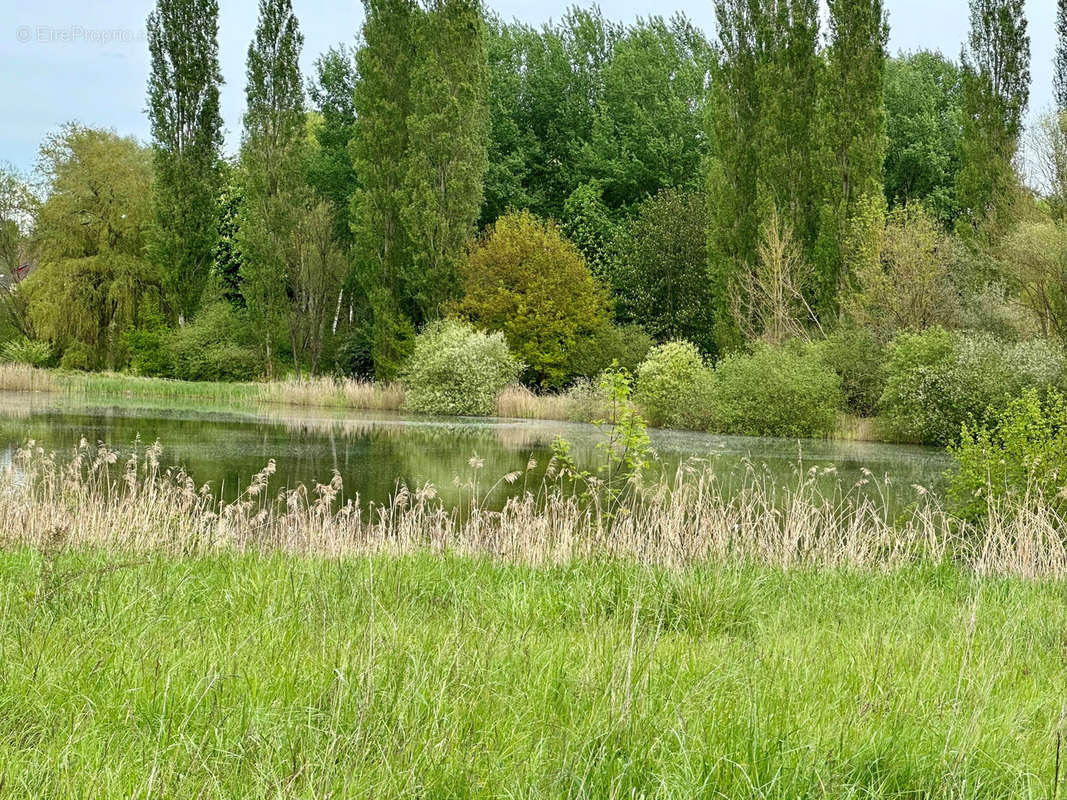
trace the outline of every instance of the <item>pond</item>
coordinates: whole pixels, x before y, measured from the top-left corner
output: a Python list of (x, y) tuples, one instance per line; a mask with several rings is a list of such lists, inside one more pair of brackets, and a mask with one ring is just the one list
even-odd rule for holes
[[(90, 442), (104, 442), (127, 454), (139, 439), (142, 446), (161, 441), (164, 465), (183, 466), (198, 484), (208, 482), (226, 497), (233, 497), (271, 458), (277, 462), (272, 487), (328, 481), (335, 470), (342, 476), (347, 497), (358, 493), (362, 501), (385, 502), (400, 484), (414, 488), (433, 483), (446, 503), (456, 503), (471, 490), (463, 488), (476, 478), (482, 493), (496, 484), (489, 502), (500, 504), (508, 492), (539, 484), (557, 435), (569, 440), (578, 465), (595, 471), (604, 434), (591, 425), (564, 422), (491, 419), (405, 417), (397, 414), (308, 410), (289, 407), (260, 407), (243, 410), (184, 407), (171, 401), (89, 401), (57, 395), (0, 392), (0, 460), (8, 465), (16, 449), (32, 439), (49, 451), (69, 452), (83, 436)], [(917, 484), (936, 494), (943, 488), (943, 474), (950, 462), (942, 450), (902, 445), (731, 437), (689, 432), (651, 431), (656, 471), (672, 475), (678, 466), (694, 458), (704, 461), (726, 485), (735, 485), (753, 470), (780, 484), (795, 484), (798, 472), (817, 467), (827, 488), (846, 491), (870, 477), (862, 491), (886, 493), (895, 507), (913, 500)], [(511, 471), (525, 471), (532, 460), (538, 465), (512, 488), (500, 479)]]

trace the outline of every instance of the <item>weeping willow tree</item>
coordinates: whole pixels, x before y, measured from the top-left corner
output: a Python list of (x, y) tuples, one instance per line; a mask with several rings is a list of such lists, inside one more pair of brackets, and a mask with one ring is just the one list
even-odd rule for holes
[(151, 218), (151, 153), (133, 139), (120, 137), (110, 132), (70, 124), (47, 139), (41, 149), (41, 162), (48, 184), (48, 194), (38, 213), (34, 233), (34, 247), (40, 266), (25, 282), (30, 318), (39, 337), (49, 341), (64, 354), (64, 365), (77, 368), (118, 367), (124, 360), (123, 334), (159, 311), (161, 279), (157, 268), (143, 257), (146, 230)]

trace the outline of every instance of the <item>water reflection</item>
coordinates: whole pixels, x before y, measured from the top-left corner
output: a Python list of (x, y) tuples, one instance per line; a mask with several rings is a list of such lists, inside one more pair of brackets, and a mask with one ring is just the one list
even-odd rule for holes
[[(142, 443), (163, 442), (165, 464), (181, 465), (200, 483), (207, 481), (229, 498), (272, 458), (277, 461), (276, 486), (327, 480), (335, 469), (343, 478), (348, 496), (357, 491), (363, 500), (384, 501), (401, 482), (411, 487), (435, 484), (446, 502), (457, 502), (466, 491), (459, 486), (473, 479), (472, 456), (484, 463), (478, 478), (486, 486), (510, 471), (522, 471), (530, 482), (539, 482), (549, 459), (552, 440), (561, 435), (572, 442), (577, 463), (595, 470), (600, 434), (593, 426), (551, 421), (413, 418), (376, 412), (372, 414), (272, 407), (207, 409), (169, 402), (123, 401), (92, 402), (51, 395), (0, 392), (0, 463), (9, 463), (14, 449), (32, 438), (47, 449), (67, 451), (83, 437), (127, 451), (138, 438)], [(916, 484), (937, 492), (948, 461), (942, 451), (908, 446), (726, 437), (684, 432), (652, 431), (652, 441), (657, 454), (656, 470), (672, 474), (686, 459), (703, 459), (727, 485), (739, 482), (747, 470), (757, 470), (775, 482), (792, 483), (798, 471), (817, 466), (827, 486), (865, 484), (864, 492), (889, 492), (898, 505), (911, 501)], [(496, 501), (523, 485), (498, 485)], [(531, 458), (538, 466), (526, 473)]]

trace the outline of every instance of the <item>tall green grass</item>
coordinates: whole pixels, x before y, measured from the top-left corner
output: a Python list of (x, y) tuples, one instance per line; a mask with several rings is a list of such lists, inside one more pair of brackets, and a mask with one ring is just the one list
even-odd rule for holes
[(15, 391), (45, 391), (91, 398), (165, 399), (199, 401), (222, 405), (241, 405), (251, 403), (328, 407), (343, 407), (372, 410), (398, 410), (403, 402), (403, 391), (393, 384), (377, 384), (353, 379), (337, 380), (331, 378), (295, 379), (267, 382), (196, 382), (135, 376), (121, 373), (88, 373), (48, 370), (14, 364), (0, 364), (0, 389)]
[(0, 772), (5, 796), (43, 798), (686, 798), (1052, 798), (1067, 686), (1063, 662), (1067, 612), (1062, 585), (979, 578), (955, 568), (910, 568), (887, 573), (799, 570), (711, 563), (673, 570), (615, 560), (537, 567), (426, 554), (343, 558), (262, 554), (191, 558), (16, 549), (0, 553)]
[(863, 496), (820, 494), (808, 476), (789, 488), (754, 481), (738, 493), (721, 491), (715, 477), (694, 468), (606, 507), (556, 479), (530, 487), (499, 512), (479, 504), (488, 486), (473, 478), (464, 510), (445, 508), (431, 486), (400, 490), (390, 503), (369, 509), (345, 496), (341, 480), (275, 491), (269, 463), (236, 500), (224, 504), (178, 469), (163, 469), (158, 444), (123, 462), (108, 447), (84, 442), (64, 456), (27, 445), (0, 479), (0, 796), (44, 798), (676, 798), (1049, 798), (1059, 794), (1060, 737), (1067, 717), (1066, 521), (1044, 506), (991, 514), (980, 526), (960, 523), (928, 500), (901, 517)]

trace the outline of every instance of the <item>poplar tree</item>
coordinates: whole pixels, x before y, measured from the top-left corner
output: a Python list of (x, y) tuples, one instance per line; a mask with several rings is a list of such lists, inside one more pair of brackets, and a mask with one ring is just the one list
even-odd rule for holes
[[(298, 60), (303, 40), (290, 0), (260, 0), (258, 25), (247, 55), (246, 108), (242, 141), (242, 161), (244, 193), (238, 224), (238, 242), (241, 253), (241, 293), (264, 345), (268, 375), (272, 373), (275, 346), (272, 338), (289, 310), (289, 300), (294, 292), (292, 254), (294, 232), (300, 219), (305, 191), (300, 162), (304, 128), (304, 97)], [(293, 356), (297, 367), (298, 351), (294, 343)]]
[(415, 44), (418, 57), (412, 71), (407, 151), (404, 165), (405, 203), (401, 216), (411, 244), (409, 269), (412, 279), (409, 283), (419, 324), (438, 315), (441, 306), (459, 292), (458, 261), (474, 231), (483, 198), (483, 182), (487, 167), (487, 97), (488, 68), (484, 40), (484, 22), (480, 0), (435, 0), (418, 24)]
[(853, 228), (873, 225), (870, 215), (872, 198), (881, 198), (884, 193), (882, 179), (887, 143), (884, 91), (888, 26), (881, 0), (829, 0), (829, 43), (827, 53), (827, 71), (823, 94), (825, 134), (829, 158), (823, 211), (820, 222), (820, 237), (815, 256), (815, 306), (823, 314), (836, 312), (838, 291), (852, 279), (845, 243), (853, 237)]
[(402, 218), (405, 164), (408, 142), (407, 124), (411, 109), (410, 76), (414, 59), (415, 24), (421, 12), (414, 0), (364, 0), (365, 17), (362, 29), (362, 43), (356, 55), (358, 80), (354, 90), (355, 132), (350, 145), (354, 169), (361, 182), (351, 201), (355, 269), (371, 305), (373, 317), (369, 344), (378, 377), (393, 377), (415, 332), (409, 316), (412, 310), (403, 300), (408, 296), (408, 242)]
[(1067, 112), (1067, 0), (1057, 0), (1057, 13), (1055, 30), (1057, 39), (1054, 67), (1054, 95), (1057, 112), (1061, 114)]
[(819, 140), (818, 121), (818, 85), (821, 63), (817, 50), (819, 29), (817, 0), (782, 0), (776, 3), (769, 3), (757, 27), (758, 46), (763, 55), (758, 75), (760, 114), (758, 133), (754, 141), (759, 153), (759, 183), (766, 196), (760, 224), (766, 224), (767, 206), (773, 205), (778, 215), (794, 233), (805, 254), (809, 253), (817, 232), (819, 191), (817, 165)]
[(1024, 116), (1029, 100), (1030, 72), (1030, 41), (1024, 9), (1024, 0), (970, 0), (970, 28), (968, 44), (963, 53), (963, 127), (961, 145), (961, 168), (957, 176), (957, 194), (963, 213), (969, 217), (972, 226), (995, 221), (1009, 209), (1017, 184), (1013, 162), (1017, 152)]
[(739, 345), (747, 322), (737, 316), (750, 305), (744, 295), (759, 261), (758, 252), (768, 224), (800, 247), (802, 260), (806, 260), (816, 237), (821, 191), (818, 169), (818, 5), (815, 0), (717, 0), (716, 11), (719, 27), (718, 51), (713, 70), (709, 122), (709, 268), (716, 300), (716, 339), (721, 349)]
[(757, 199), (758, 154), (752, 142), (758, 123), (757, 53), (753, 10), (749, 0), (715, 0), (718, 34), (712, 66), (708, 121), (709, 151), (707, 186), (708, 208), (708, 261), (715, 306), (715, 340), (721, 350), (741, 344), (741, 333), (731, 312), (731, 299), (740, 289), (743, 274), (754, 264), (759, 230)]
[(217, 234), (217, 200), (221, 187), (219, 163), (222, 138), (222, 123), (219, 106), (219, 88), (222, 80), (219, 68), (217, 34), (218, 0), (158, 0), (146, 23), (151, 66), (147, 95), (147, 108), (154, 148), (154, 223), (148, 245), (151, 258), (162, 270), (173, 314), (181, 324), (195, 312), (212, 267)]
[(393, 376), (403, 359), (416, 326), (435, 317), (443, 303), (458, 291), (457, 263), (472, 233), (481, 206), (487, 161), (487, 66), (483, 12), (477, 0), (434, 0), (427, 9), (409, 0), (365, 0), (364, 39), (356, 57), (359, 79), (354, 93), (356, 119), (351, 158), (361, 183), (352, 200), (352, 228), (357, 272), (372, 309), (371, 349), (379, 377)]

